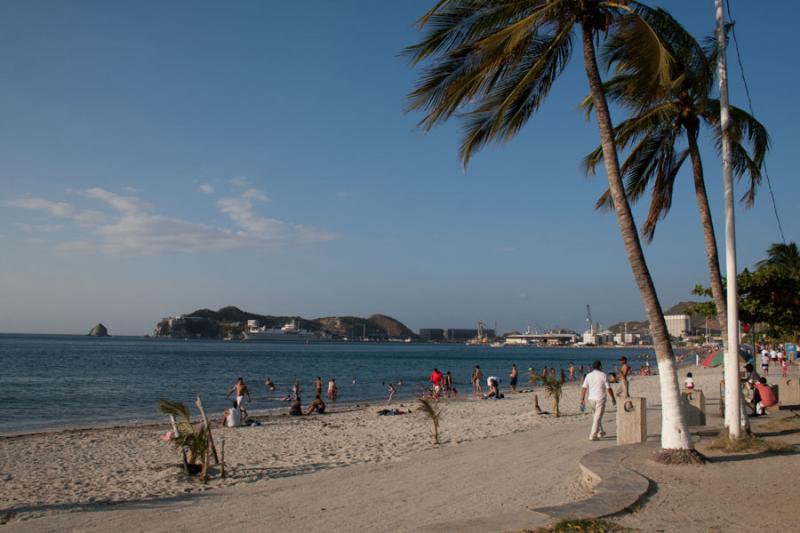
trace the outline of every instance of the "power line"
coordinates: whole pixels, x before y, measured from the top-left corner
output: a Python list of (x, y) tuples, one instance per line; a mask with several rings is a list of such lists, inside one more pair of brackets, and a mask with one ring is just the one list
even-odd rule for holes
[[(736, 35), (735, 24), (731, 24), (731, 31), (735, 47), (736, 55), (741, 77), (745, 91), (749, 109), (751, 115), (755, 117), (751, 96), (746, 78), (742, 60)], [(766, 158), (763, 160), (764, 174), (767, 182), (773, 209), (776, 219), (778, 228), (782, 242), (786, 244), (785, 238), (779, 214), (776, 203), (772, 185), (769, 177)], [(726, 6), (730, 18), (734, 22), (729, 0), (726, 0)]]

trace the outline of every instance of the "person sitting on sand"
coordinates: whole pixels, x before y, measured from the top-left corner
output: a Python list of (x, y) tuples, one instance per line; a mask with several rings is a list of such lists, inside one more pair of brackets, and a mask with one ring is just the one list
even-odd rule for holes
[(304, 415), (310, 415), (315, 412), (319, 414), (324, 414), (325, 412), (326, 406), (324, 402), (321, 398), (321, 394), (317, 394), (315, 400), (310, 404), (308, 409)]
[(301, 404), (301, 399), (299, 396), (295, 396), (290, 407), (289, 416), (302, 416), (303, 414)]
[(608, 375), (608, 382), (611, 383), (618, 383), (618, 381), (617, 376), (615, 372), (610, 372)]
[(492, 398), (499, 399), (504, 397), (499, 391), (499, 382), (497, 378), (493, 376), (488, 378), (487, 382), (489, 389), (487, 393), (483, 397), (483, 399), (487, 399)]
[(222, 421), (222, 427), (229, 427), (231, 428), (240, 426), (242, 421), (242, 414), (240, 409), (234, 400), (230, 409), (225, 410)]
[(753, 394), (752, 405), (756, 415), (767, 415), (766, 407), (771, 407), (777, 404), (777, 400), (771, 387), (767, 385), (767, 381), (765, 377), (761, 377), (758, 383), (755, 384), (755, 388)]

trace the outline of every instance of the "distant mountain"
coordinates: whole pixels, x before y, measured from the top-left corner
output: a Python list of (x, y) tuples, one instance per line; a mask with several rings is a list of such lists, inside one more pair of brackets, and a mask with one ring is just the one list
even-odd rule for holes
[[(684, 301), (676, 304), (664, 311), (664, 315), (669, 315), (686, 314), (690, 315), (691, 326), (693, 330), (705, 330), (706, 324), (706, 317), (701, 314), (692, 312), (692, 306), (700, 302)], [(644, 334), (648, 333), (649, 325), (649, 321), (634, 321), (622, 322), (612, 325), (608, 329), (615, 333), (623, 333), (627, 325), (627, 333), (639, 333)], [(711, 334), (717, 334), (721, 331), (717, 319), (708, 318), (708, 326)]]
[(262, 315), (241, 310), (234, 306), (227, 306), (216, 311), (209, 309), (200, 309), (184, 315), (182, 320), (161, 319), (155, 328), (152, 336), (178, 338), (223, 338), (228, 337), (239, 338), (248, 320), (255, 320), (268, 328), (278, 328), (291, 321), (295, 321), (300, 328), (324, 333), (335, 339), (368, 337), (372, 340), (418, 338), (415, 334), (401, 322), (389, 316), (378, 314), (365, 318), (350, 316), (308, 319), (298, 316), (284, 316)]

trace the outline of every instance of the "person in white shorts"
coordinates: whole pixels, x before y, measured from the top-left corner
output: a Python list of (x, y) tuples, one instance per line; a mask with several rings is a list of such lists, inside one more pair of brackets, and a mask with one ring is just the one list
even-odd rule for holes
[(593, 412), (593, 420), (589, 438), (594, 441), (598, 440), (606, 434), (602, 426), (602, 419), (605, 409), (607, 393), (615, 407), (616, 401), (613, 391), (608, 383), (606, 374), (601, 369), (601, 361), (595, 360), (592, 366), (593, 369), (584, 379), (580, 395), (580, 405), (585, 408), (588, 391), (588, 399)]

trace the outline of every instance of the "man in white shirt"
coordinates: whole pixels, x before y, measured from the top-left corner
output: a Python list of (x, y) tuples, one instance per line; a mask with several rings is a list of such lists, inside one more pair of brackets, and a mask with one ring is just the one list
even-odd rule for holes
[(602, 426), (602, 418), (605, 410), (606, 398), (606, 393), (610, 397), (614, 406), (616, 406), (616, 401), (613, 391), (607, 381), (607, 375), (601, 369), (601, 361), (595, 360), (592, 366), (593, 370), (585, 376), (580, 395), (580, 405), (585, 408), (588, 390), (588, 399), (593, 412), (593, 420), (589, 438), (594, 441), (598, 440), (606, 434)]

